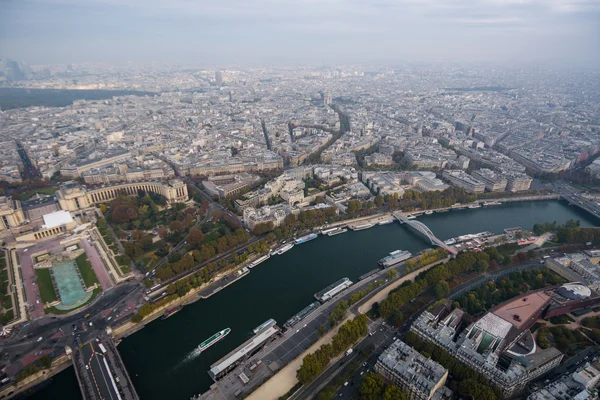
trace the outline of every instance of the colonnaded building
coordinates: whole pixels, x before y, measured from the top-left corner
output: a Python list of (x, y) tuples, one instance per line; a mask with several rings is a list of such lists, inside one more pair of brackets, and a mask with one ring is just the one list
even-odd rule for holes
[(188, 193), (186, 184), (182, 181), (177, 179), (166, 182), (147, 182), (127, 183), (111, 186), (89, 189), (80, 185), (75, 182), (67, 182), (55, 193), (62, 210), (75, 211), (92, 207), (96, 204), (112, 200), (121, 195), (135, 195), (140, 191), (159, 194), (165, 197), (168, 203), (184, 202), (188, 200)]

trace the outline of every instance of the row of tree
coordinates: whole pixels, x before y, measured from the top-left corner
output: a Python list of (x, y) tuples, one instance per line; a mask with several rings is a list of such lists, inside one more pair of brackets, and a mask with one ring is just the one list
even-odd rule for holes
[(442, 248), (436, 248), (438, 249), (431, 250), (409, 260), (405, 264), (405, 268), (406, 272), (410, 272), (421, 268), (425, 266), (440, 260), (447, 256), (447, 251)]
[(446, 281), (456, 275), (469, 271), (485, 271), (489, 266), (490, 259), (503, 257), (492, 248), (481, 252), (467, 252), (459, 254), (457, 258), (423, 272), (417, 276), (414, 281), (406, 282), (397, 289), (391, 292), (388, 297), (380, 303), (377, 309), (380, 316), (397, 325), (402, 321), (402, 307), (415, 298), (429, 287), (437, 284), (442, 281)]
[(359, 339), (368, 333), (368, 329), (367, 325), (368, 319), (365, 315), (360, 315), (351, 320), (349, 320), (341, 326), (336, 334), (333, 338), (332, 343), (324, 344), (316, 351), (304, 357), (301, 367), (298, 370), (296, 375), (300, 383), (304, 385), (310, 382), (324, 370), (332, 359), (336, 357)]
[(360, 400), (408, 400), (408, 396), (401, 390), (397, 386), (387, 383), (381, 375), (374, 373), (367, 373), (364, 377), (362, 382), (358, 390)]
[(491, 384), (486, 377), (470, 367), (466, 365), (454, 357), (444, 349), (429, 341), (425, 341), (412, 332), (408, 331), (403, 337), (403, 341), (412, 347), (426, 357), (431, 359), (440, 364), (449, 371), (452, 379), (447, 382), (447, 386), (454, 391), (457, 396), (463, 398), (492, 400), (503, 397), (499, 388)]
[(581, 225), (579, 220), (570, 219), (563, 225), (557, 225), (557, 221), (550, 222), (538, 223), (534, 224), (532, 231), (533, 231), (535, 235), (542, 235), (543, 233), (552, 232), (557, 230), (557, 228), (566, 228), (568, 229), (577, 228)]

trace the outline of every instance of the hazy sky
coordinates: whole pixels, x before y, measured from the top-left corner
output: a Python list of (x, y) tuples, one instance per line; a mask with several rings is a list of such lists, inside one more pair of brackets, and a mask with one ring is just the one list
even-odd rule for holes
[(488, 61), (510, 63), (528, 63), (563, 62), (596, 66), (600, 60), (600, 0), (0, 0), (0, 57), (7, 57), (32, 63), (74, 63), (88, 61), (121, 62), (160, 62), (204, 65), (258, 63), (320, 63), (432, 61), (450, 62), (463, 61)]

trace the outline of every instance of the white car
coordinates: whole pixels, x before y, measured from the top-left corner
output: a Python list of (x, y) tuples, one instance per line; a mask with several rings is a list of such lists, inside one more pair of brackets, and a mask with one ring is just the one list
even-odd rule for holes
[(43, 339), (43, 337), (39, 337), (37, 340), (38, 343), (42, 341)]

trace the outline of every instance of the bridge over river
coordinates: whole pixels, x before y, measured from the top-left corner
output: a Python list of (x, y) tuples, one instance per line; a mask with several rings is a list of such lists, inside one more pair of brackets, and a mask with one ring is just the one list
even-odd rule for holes
[(431, 244), (441, 247), (448, 251), (453, 256), (459, 252), (452, 246), (448, 245), (438, 238), (435, 235), (426, 225), (414, 219), (409, 219), (403, 212), (397, 211), (393, 213), (394, 218), (401, 223), (406, 224), (413, 228), (426, 237), (430, 240)]

